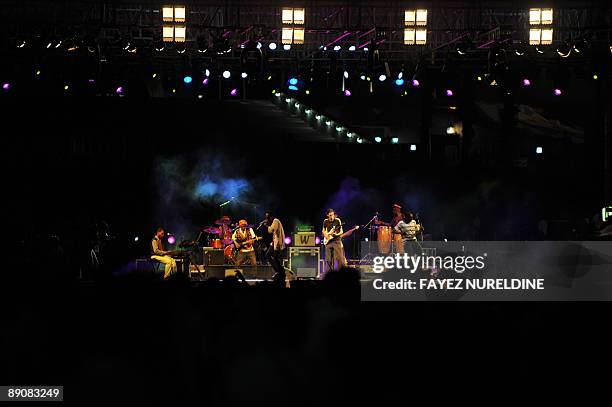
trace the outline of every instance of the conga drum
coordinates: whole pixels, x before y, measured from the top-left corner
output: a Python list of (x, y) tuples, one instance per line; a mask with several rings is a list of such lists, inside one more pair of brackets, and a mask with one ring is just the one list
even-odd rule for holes
[(394, 252), (396, 253), (403, 254), (404, 252), (404, 245), (402, 239), (402, 235), (398, 233), (394, 233), (396, 234), (393, 234), (393, 238)]
[(226, 246), (224, 250), (224, 255), (227, 264), (233, 264), (235, 263), (234, 250), (234, 245), (232, 244), (227, 246)]
[(379, 253), (389, 253), (391, 248), (392, 238), (392, 229), (388, 226), (379, 226), (377, 229), (377, 242)]

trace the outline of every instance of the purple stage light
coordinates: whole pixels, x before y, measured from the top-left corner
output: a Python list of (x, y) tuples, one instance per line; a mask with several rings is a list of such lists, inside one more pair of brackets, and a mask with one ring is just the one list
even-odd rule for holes
[(169, 244), (174, 244), (176, 243), (176, 239), (173, 235), (169, 235), (167, 240)]
[(344, 92), (344, 96), (348, 97), (352, 95), (351, 91), (347, 89)]
[(527, 87), (531, 85), (531, 83), (529, 79), (525, 78), (522, 82), (524, 87)]
[(91, 84), (95, 84), (96, 80), (95, 82), (95, 79), (88, 79), (88, 83)]
[(446, 96), (448, 97), (452, 97), (454, 94), (452, 90), (451, 89), (447, 89), (446, 92)]
[(316, 236), (315, 239), (315, 244), (318, 245), (321, 243), (321, 240), (319, 236)]
[(292, 241), (291, 238), (292, 237), (287, 236), (284, 241), (286, 245), (290, 245)]
[(415, 79), (413, 79), (412, 84), (415, 87), (419, 87), (420, 85), (420, 84), (419, 80)]
[(209, 79), (207, 76), (202, 82), (203, 85), (206, 86), (209, 84)]
[(121, 86), (120, 86), (116, 88), (116, 93), (120, 95), (123, 94), (124, 90), (125, 89)]
[(554, 91), (554, 95), (557, 96), (561, 96), (562, 92), (561, 89), (557, 88), (555, 88)]
[(233, 97), (237, 96), (238, 92), (239, 91), (235, 88), (231, 90), (230, 95)]
[(2, 89), (6, 91), (9, 90), (11, 85), (9, 84), (11, 83), (6, 82), (8, 83), (4, 83), (2, 86)]

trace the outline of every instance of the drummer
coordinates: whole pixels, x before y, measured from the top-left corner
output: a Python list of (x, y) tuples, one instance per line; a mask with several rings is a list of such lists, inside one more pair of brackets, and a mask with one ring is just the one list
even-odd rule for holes
[(394, 243), (394, 252), (399, 253), (404, 253), (402, 241), (402, 236), (400, 232), (396, 230), (396, 226), (400, 221), (404, 220), (404, 215), (402, 212), (402, 206), (395, 202), (392, 206), (392, 217), (391, 222), (387, 223), (388, 222), (377, 221), (376, 224), (381, 225), (389, 226), (391, 228), (393, 235), (392, 239)]

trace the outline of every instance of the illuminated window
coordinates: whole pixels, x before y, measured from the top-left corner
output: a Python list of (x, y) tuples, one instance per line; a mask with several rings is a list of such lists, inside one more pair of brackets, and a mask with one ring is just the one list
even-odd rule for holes
[(553, 8), (531, 8), (529, 11), (529, 22), (530, 26), (529, 35), (529, 45), (548, 45), (552, 44), (553, 38), (553, 28), (547, 27), (553, 24)]
[(288, 45), (293, 44), (303, 44), (305, 31), (304, 27), (305, 17), (305, 8), (283, 8), (281, 17), (282, 23), (281, 38), (282, 44)]
[[(185, 23), (186, 19), (186, 6), (164, 6), (162, 9), (162, 21), (166, 23)], [(175, 25), (164, 25), (162, 29), (163, 42), (186, 42), (186, 25)]]
[[(404, 15), (404, 23), (405, 27), (404, 32), (404, 45), (425, 45), (427, 40), (427, 9), (417, 9), (415, 10), (405, 10)], [(416, 28), (420, 26), (425, 28)]]

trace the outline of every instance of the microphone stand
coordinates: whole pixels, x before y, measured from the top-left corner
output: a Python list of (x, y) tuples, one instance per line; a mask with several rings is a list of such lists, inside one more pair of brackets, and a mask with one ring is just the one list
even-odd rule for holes
[[(378, 212), (376, 212), (372, 219), (369, 220), (364, 226), (364, 228), (368, 228), (369, 229), (369, 233), (368, 248), (370, 248), (372, 241), (373, 235), (372, 228), (371, 224), (378, 220)], [(371, 257), (371, 250), (368, 250), (368, 253), (358, 261), (360, 265), (366, 261)]]

